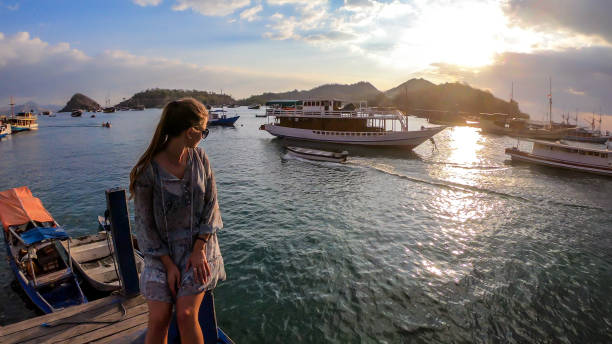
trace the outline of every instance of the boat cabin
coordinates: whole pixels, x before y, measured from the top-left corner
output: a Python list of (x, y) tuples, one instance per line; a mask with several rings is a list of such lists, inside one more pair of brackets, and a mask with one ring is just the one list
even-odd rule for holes
[(599, 166), (612, 167), (612, 151), (605, 149), (583, 148), (585, 147), (572, 146), (560, 143), (556, 143), (536, 140), (532, 140), (533, 144), (532, 154), (538, 156), (550, 159), (552, 159)]

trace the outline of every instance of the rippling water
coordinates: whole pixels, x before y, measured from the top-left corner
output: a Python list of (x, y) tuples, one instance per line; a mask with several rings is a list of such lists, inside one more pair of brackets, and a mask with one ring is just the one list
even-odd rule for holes
[[(256, 128), (267, 119), (254, 117), (254, 112), (241, 108), (236, 128), (214, 128), (202, 145), (208, 153), (216, 175), (225, 229), (219, 234), (228, 277), (216, 290), (218, 324), (238, 342), (425, 343), (476, 342), (612, 342), (612, 178), (507, 163), (503, 150), (517, 143), (513, 138), (483, 135), (475, 128), (452, 127), (435, 136), (437, 151), (428, 141), (414, 151), (349, 148), (350, 158), (346, 165), (307, 162), (285, 154), (283, 143)], [(96, 217), (105, 207), (104, 189), (127, 185), (129, 170), (149, 141), (161, 110), (139, 112), (99, 114), (97, 118), (72, 118), (63, 113), (54, 118), (40, 118), (40, 131), (21, 133), (0, 141), (0, 190), (27, 184), (62, 225), (74, 236), (96, 232)], [(3, 259), (0, 265), (0, 324), (12, 323), (36, 315), (15, 287), (11, 272)], [(106, 119), (113, 122), (111, 130), (97, 126)]]

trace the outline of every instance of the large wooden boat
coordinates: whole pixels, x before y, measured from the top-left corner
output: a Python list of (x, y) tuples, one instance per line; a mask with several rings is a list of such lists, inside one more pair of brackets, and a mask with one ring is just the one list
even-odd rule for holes
[[(115, 260), (111, 234), (107, 231), (102, 231), (98, 233), (71, 239), (71, 255), (73, 265), (76, 271), (82, 275), (93, 288), (100, 291), (111, 291), (120, 289), (121, 286), (117, 272), (117, 266)], [(135, 252), (134, 254), (138, 273), (140, 274), (144, 266), (144, 258)], [(68, 251), (68, 241), (62, 241), (63, 247)]]
[(30, 190), (26, 186), (0, 191), (0, 221), (2, 222), (8, 262), (17, 280), (27, 296), (43, 313), (50, 313), (74, 305), (82, 304), (87, 302), (69, 262), (64, 260), (65, 252), (60, 252), (58, 241), (69, 239), (68, 235), (55, 221), (44, 207), (39, 199), (33, 196)]
[(11, 124), (13, 133), (14, 132), (33, 130), (38, 130), (37, 117), (31, 112), (19, 112), (15, 117), (10, 119), (9, 122)]
[(534, 143), (531, 153), (519, 150), (518, 147), (509, 148), (505, 150), (506, 154), (510, 155), (512, 160), (554, 167), (605, 175), (612, 176), (612, 142), (608, 142), (607, 147), (600, 149), (574, 146), (559, 142), (550, 142), (538, 140), (528, 140)]
[(280, 138), (331, 143), (347, 145), (380, 146), (399, 146), (411, 149), (419, 145), (444, 129), (446, 126), (422, 127), (417, 130), (410, 130), (408, 126), (408, 118), (401, 111), (391, 108), (374, 108), (368, 107), (350, 108), (342, 107), (342, 102), (338, 100), (320, 100), (284, 100), (270, 101), (266, 103), (266, 114), (269, 119), (273, 117), (273, 121), (261, 126), (260, 129)]

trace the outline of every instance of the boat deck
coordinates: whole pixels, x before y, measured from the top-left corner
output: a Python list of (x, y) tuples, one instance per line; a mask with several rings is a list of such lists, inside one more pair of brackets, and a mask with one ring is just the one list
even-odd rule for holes
[(128, 343), (133, 342), (147, 326), (148, 311), (145, 299), (141, 295), (131, 298), (127, 298), (120, 296), (111, 296), (84, 304), (72, 307), (56, 312), (26, 320), (0, 328), (0, 343), (75, 343)]

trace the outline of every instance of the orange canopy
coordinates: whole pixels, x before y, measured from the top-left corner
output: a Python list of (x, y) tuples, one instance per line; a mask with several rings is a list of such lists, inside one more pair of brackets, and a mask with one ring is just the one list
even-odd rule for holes
[(0, 192), (0, 219), (5, 231), (8, 231), (8, 227), (12, 225), (19, 225), (27, 223), (31, 220), (41, 222), (54, 221), (52, 217), (44, 207), (39, 199), (33, 196), (31, 192), (27, 186), (23, 186)]

